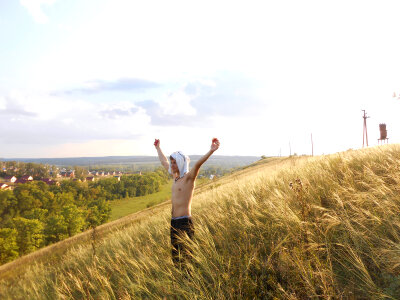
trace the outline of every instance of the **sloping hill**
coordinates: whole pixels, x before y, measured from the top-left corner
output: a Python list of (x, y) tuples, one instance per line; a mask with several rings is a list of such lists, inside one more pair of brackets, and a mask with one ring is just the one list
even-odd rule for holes
[(170, 256), (169, 225), (170, 205), (164, 204), (148, 212), (140, 221), (120, 229), (114, 230), (97, 245), (95, 258), (90, 245), (80, 244), (68, 251), (57, 264), (32, 266), (16, 280), (10, 279), (0, 282), (0, 296), (6, 298), (36, 298), (40, 299), (81, 298), (89, 299), (172, 298), (204, 299), (227, 298), (276, 298), (280, 299), (337, 298), (400, 298), (400, 146), (393, 145), (313, 158), (308, 157), (267, 159), (199, 189), (194, 198), (192, 211), (196, 228), (195, 240), (192, 244), (194, 252), (191, 277), (174, 268)]
[[(169, 200), (160, 204), (129, 215), (96, 227), (95, 231), (91, 230), (86, 231), (69, 238), (36, 251), (9, 263), (0, 266), (0, 279), (4, 279), (16, 277), (25, 272), (26, 268), (32, 264), (41, 263), (50, 263), (60, 260), (69, 249), (81, 244), (89, 244), (93, 242), (93, 237), (95, 240), (95, 247), (107, 236), (115, 230), (123, 228), (141, 220), (165, 210), (170, 210), (171, 202)], [(265, 172), (265, 167), (277, 169), (277, 165), (284, 165), (287, 158), (269, 158), (257, 162), (242, 169), (232, 174), (216, 180), (207, 184), (203, 184), (195, 189), (195, 196), (205, 191), (230, 181), (234, 178), (240, 177), (244, 173), (255, 173), (262, 165)], [(296, 160), (293, 157), (291, 161)]]

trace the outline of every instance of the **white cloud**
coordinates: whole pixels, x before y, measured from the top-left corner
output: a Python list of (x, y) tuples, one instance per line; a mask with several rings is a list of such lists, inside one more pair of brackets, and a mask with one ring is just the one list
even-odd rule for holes
[(2, 110), (6, 109), (6, 103), (7, 105), (6, 100), (4, 97), (0, 97), (0, 110)]
[(177, 91), (168, 93), (160, 103), (160, 105), (163, 109), (163, 113), (169, 115), (184, 115), (191, 116), (196, 115), (196, 110), (191, 104), (192, 97), (188, 96), (182, 89)]
[(36, 22), (39, 23), (43, 24), (48, 22), (48, 16), (44, 13), (42, 9), (42, 5), (51, 5), (57, 0), (20, 0), (20, 4), (28, 10), (28, 11)]
[[(68, 100), (60, 97), (43, 95), (32, 92), (13, 91), (5, 99), (4, 109), (0, 109), (0, 127), (9, 128), (1, 138), (4, 147), (19, 144), (41, 144), (45, 147), (51, 145), (69, 142), (88, 142), (92, 140), (131, 139), (144, 134), (149, 128), (150, 118), (146, 115), (144, 110), (137, 107), (131, 103), (114, 101), (113, 103), (99, 105), (97, 103), (69, 97)], [(9, 122), (13, 122), (13, 126), (9, 126)]]
[(57, 25), (58, 29), (60, 29), (60, 31), (65, 31), (63, 32), (72, 33), (73, 31), (73, 27), (71, 25), (61, 24), (61, 23)]

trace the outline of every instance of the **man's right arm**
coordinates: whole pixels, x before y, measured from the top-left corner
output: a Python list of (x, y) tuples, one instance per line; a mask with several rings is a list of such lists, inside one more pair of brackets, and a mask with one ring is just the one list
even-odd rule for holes
[(160, 140), (156, 139), (154, 143), (154, 145), (157, 151), (158, 155), (159, 158), (162, 165), (167, 171), (168, 173), (169, 168), (169, 164), (167, 159), (163, 153), (160, 147)]

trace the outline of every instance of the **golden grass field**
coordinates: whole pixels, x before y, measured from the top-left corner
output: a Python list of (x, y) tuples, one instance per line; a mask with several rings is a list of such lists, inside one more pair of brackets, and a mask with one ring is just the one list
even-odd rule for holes
[(108, 226), (108, 234), (98, 240), (95, 257), (89, 241), (74, 243), (70, 241), (70, 248), (55, 260), (29, 260), (19, 265), (24, 271), (0, 280), (0, 299), (400, 299), (400, 145), (391, 145), (316, 157), (269, 158), (196, 189), (192, 210), (195, 227), (195, 240), (189, 242), (194, 250), (192, 262), (188, 267), (191, 271), (191, 276), (173, 266), (171, 258), (169, 232), (170, 206), (168, 202), (146, 210), (124, 221), (124, 226)]

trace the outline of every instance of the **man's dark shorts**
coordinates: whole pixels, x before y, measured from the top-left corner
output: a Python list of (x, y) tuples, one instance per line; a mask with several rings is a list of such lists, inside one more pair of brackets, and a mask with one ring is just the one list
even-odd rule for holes
[(193, 222), (191, 216), (185, 216), (183, 217), (175, 218), (171, 219), (171, 233), (172, 255), (172, 259), (175, 265), (179, 267), (182, 262), (190, 260), (192, 253), (192, 249), (186, 244), (179, 240), (179, 236), (181, 239), (186, 233), (192, 240), (194, 235), (194, 231)]

